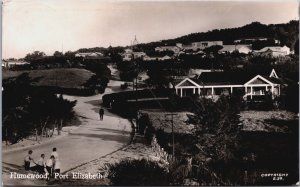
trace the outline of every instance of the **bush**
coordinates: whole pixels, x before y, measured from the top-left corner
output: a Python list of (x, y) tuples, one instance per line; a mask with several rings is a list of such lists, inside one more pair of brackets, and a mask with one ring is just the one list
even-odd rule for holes
[(123, 83), (125, 84), (121, 84), (121, 89), (123, 89), (123, 90), (127, 88), (128, 88), (128, 83)]
[(111, 103), (115, 102), (116, 101), (123, 101), (143, 98), (165, 97), (169, 97), (170, 95), (173, 91), (172, 89), (151, 89), (153, 90), (147, 89), (143, 89), (145, 90), (132, 91), (128, 91), (116, 93), (108, 94), (104, 95), (102, 98), (104, 106), (109, 107), (110, 107)]
[(109, 171), (108, 177), (113, 185), (121, 186), (159, 186), (170, 185), (171, 180), (170, 182), (171, 177), (166, 169), (158, 165), (158, 163), (144, 159), (140, 160), (124, 160), (119, 163), (110, 166)]

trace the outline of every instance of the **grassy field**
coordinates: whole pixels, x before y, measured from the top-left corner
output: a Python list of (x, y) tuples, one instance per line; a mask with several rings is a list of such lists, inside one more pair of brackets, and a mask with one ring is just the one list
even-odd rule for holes
[(57, 86), (63, 88), (80, 88), (93, 74), (93, 73), (89, 71), (84, 69), (70, 68), (62, 68), (58, 69), (39, 70), (23, 71), (4, 71), (2, 72), (3, 76), (3, 79), (6, 79), (16, 77), (22, 74), (27, 72), (31, 78), (39, 78), (37, 82), (33, 84), (35, 85), (42, 86)]

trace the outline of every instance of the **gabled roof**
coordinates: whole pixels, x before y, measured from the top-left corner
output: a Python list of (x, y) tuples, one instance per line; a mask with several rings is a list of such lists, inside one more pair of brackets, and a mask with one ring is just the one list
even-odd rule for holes
[(203, 85), (242, 85), (244, 84), (254, 76), (248, 76), (241, 72), (202, 72), (199, 77), (195, 80), (198, 84)]
[[(240, 71), (227, 71), (223, 72), (203, 72), (197, 77), (188, 79), (200, 86), (204, 86), (223, 85), (243, 85), (250, 82), (255, 79), (258, 78), (265, 82), (269, 84), (283, 84), (282, 80), (279, 79), (274, 77), (270, 77), (270, 71), (267, 72), (263, 71), (258, 72)], [(182, 85), (186, 79), (183, 80), (183, 81), (178, 84), (177, 83), (177, 87)]]
[(241, 50), (239, 49), (245, 48), (249, 50), (250, 51), (252, 50), (252, 46), (250, 45), (223, 45), (223, 48), (219, 50), (222, 51), (227, 51), (231, 52), (237, 50)]
[(188, 78), (186, 78), (183, 80), (174, 87), (185, 86), (184, 84), (187, 82), (188, 82), (192, 85), (196, 86), (196, 87), (200, 86), (193, 80)]
[(274, 51), (279, 52), (286, 52), (284, 51), (289, 50), (289, 48), (285, 46), (284, 47), (276, 46), (272, 46), (270, 47), (265, 47), (261, 49), (256, 51), (257, 52), (261, 52), (272, 51), (276, 52)]
[[(247, 85), (248, 85), (254, 82), (254, 84), (265, 84), (265, 83), (270, 84), (275, 84), (270, 80), (268, 80), (268, 77), (264, 77), (260, 75), (258, 75), (256, 76), (244, 84)], [(259, 81), (257, 82), (255, 83), (255, 81)]]

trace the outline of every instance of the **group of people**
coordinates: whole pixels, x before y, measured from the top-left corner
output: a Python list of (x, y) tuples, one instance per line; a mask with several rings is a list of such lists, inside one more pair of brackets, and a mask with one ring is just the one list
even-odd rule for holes
[(49, 158), (47, 159), (45, 158), (45, 154), (41, 154), (41, 157), (36, 161), (34, 160), (32, 156), (33, 152), (32, 150), (29, 150), (28, 153), (25, 158), (24, 161), (25, 170), (27, 171), (31, 171), (36, 172), (40, 174), (43, 174), (48, 173), (49, 178), (54, 176), (55, 172), (56, 173), (60, 174), (60, 169), (61, 165), (56, 148), (53, 148), (52, 153), (51, 153)]

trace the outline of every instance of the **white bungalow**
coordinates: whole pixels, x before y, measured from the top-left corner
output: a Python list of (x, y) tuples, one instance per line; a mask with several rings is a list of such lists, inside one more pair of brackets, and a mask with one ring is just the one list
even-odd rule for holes
[(221, 51), (218, 52), (223, 53), (233, 53), (234, 51), (238, 51), (239, 53), (248, 54), (252, 51), (252, 45), (243, 44), (239, 44), (237, 45), (223, 45), (223, 48), (219, 50)]
[(21, 60), (3, 60), (2, 63), (2, 67), (5, 68), (10, 68), (18, 66), (28, 65), (29, 63), (25, 61)]
[(222, 95), (228, 95), (236, 92), (243, 93), (245, 99), (254, 99), (266, 95), (269, 91), (273, 97), (281, 95), (281, 82), (276, 73), (274, 68), (268, 76), (260, 75), (261, 74), (254, 75), (250, 75), (244, 72), (203, 72), (196, 78), (186, 78), (179, 83), (175, 86), (176, 92), (181, 97), (191, 96), (196, 94), (208, 97), (212, 97)]
[(143, 52), (134, 52), (130, 49), (125, 49), (125, 53), (122, 54), (123, 60), (124, 61), (131, 61), (133, 59), (142, 58), (147, 55)]
[(85, 53), (77, 53), (76, 52), (75, 57), (82, 57), (84, 59), (94, 59), (98, 60), (96, 59), (101, 59), (105, 58), (103, 53), (99, 52), (87, 52)]
[(265, 47), (260, 50), (253, 51), (256, 53), (254, 54), (256, 54), (264, 56), (271, 56), (276, 57), (289, 55), (290, 53), (290, 48), (286, 46), (281, 47), (279, 46), (274, 46), (270, 47)]
[(160, 47), (156, 47), (155, 50), (155, 51), (159, 52), (168, 51), (172, 51), (176, 54), (180, 52), (181, 50), (181, 48), (177, 46), (158, 46)]

